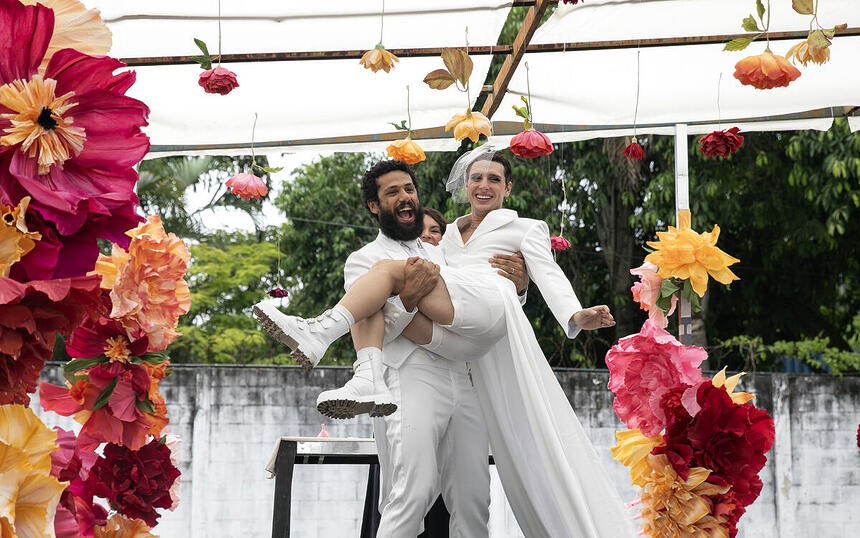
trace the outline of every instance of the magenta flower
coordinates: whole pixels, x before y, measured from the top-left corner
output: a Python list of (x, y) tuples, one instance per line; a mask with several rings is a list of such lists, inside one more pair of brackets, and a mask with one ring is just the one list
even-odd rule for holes
[(245, 173), (241, 173), (232, 177), (226, 181), (225, 185), (230, 188), (233, 193), (242, 198), (248, 200), (265, 196), (267, 192), (267, 188), (262, 179), (252, 174)]
[(571, 247), (571, 243), (563, 237), (557, 236), (550, 236), (551, 249), (557, 251), (561, 251), (566, 250)]
[(535, 158), (544, 155), (550, 155), (553, 151), (553, 147), (551, 142), (545, 134), (535, 130), (527, 129), (513, 137), (510, 142), (510, 149), (512, 153), (521, 157), (528, 158)]
[(216, 93), (221, 95), (225, 95), (229, 93), (239, 85), (236, 74), (228, 69), (221, 67), (207, 70), (199, 75), (198, 84), (202, 87), (206, 93)]
[(650, 320), (646, 320), (639, 333), (623, 338), (606, 353), (606, 363), (610, 373), (608, 388), (616, 394), (613, 407), (620, 419), (631, 429), (639, 428), (646, 437), (658, 434), (666, 425), (666, 416), (660, 401), (666, 392), (673, 389), (695, 387), (703, 380), (698, 366), (708, 355), (703, 349), (695, 346), (684, 346), (671, 335)]

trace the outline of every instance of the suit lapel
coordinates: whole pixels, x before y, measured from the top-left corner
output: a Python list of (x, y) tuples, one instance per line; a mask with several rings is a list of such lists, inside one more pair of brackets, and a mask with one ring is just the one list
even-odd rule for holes
[[(509, 223), (518, 218), (517, 211), (501, 208), (492, 211), (484, 218), (465, 244), (470, 243), (478, 237), (484, 235)], [(462, 244), (462, 239), (459, 233), (459, 227), (457, 233)]]
[(390, 259), (401, 259), (405, 258), (405, 251), (399, 243), (385, 235), (380, 231), (377, 237), (376, 241), (383, 249)]

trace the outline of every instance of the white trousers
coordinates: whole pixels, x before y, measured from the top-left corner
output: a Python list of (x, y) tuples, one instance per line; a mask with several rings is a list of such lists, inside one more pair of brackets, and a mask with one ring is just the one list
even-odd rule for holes
[(377, 538), (415, 538), (419, 533), (423, 519), (440, 492), (450, 515), (450, 537), (455, 538), (488, 538), (489, 496), (488, 440), (478, 400), (464, 363), (432, 358), (421, 350), (416, 350), (399, 369), (385, 368), (385, 380), (399, 406), (396, 412), (382, 419), (373, 419), (380, 457), (382, 488), (380, 502), (381, 520)]

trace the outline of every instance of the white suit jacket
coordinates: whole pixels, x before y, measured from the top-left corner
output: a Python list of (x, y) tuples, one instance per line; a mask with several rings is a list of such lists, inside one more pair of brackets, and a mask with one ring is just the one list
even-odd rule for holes
[(572, 316), (582, 308), (569, 280), (553, 258), (548, 227), (544, 221), (518, 217), (517, 212), (509, 209), (499, 209), (489, 212), (464, 244), (457, 222), (470, 217), (466, 214), (448, 226), (440, 244), (448, 265), (456, 267), (484, 263), (494, 254), (512, 254), (520, 250), (524, 257), (530, 279), (534, 282), (555, 317), (569, 338), (574, 338), (580, 330), (572, 321)]
[[(355, 280), (367, 272), (377, 261), (385, 259), (403, 260), (409, 257), (407, 253), (399, 241), (392, 239), (380, 232), (376, 239), (353, 253), (347, 258), (344, 269), (345, 290), (348, 290)], [(393, 368), (399, 368), (410, 354), (421, 347), (399, 334), (411, 320), (412, 316), (403, 311), (402, 302), (398, 308), (393, 308), (402, 315), (386, 316), (385, 341), (383, 351), (383, 364)], [(443, 264), (444, 262), (440, 249), (432, 244), (421, 243), (429, 260), (437, 264)], [(394, 305), (390, 300), (386, 308), (398, 306), (399, 298)]]

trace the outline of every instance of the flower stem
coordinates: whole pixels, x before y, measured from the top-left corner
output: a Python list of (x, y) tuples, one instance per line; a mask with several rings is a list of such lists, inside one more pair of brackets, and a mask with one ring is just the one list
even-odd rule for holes
[(524, 63), (526, 71), (527, 86), (527, 90), (528, 102), (526, 103), (527, 109), (527, 115), (528, 117), (527, 122), (528, 126), (526, 128), (530, 128), (533, 122), (532, 109), (532, 100), (530, 92), (529, 66), (527, 61)]
[(221, 21), (221, 2), (222, 1), (218, 0), (218, 67), (222, 66), (221, 65), (221, 57), (222, 53), (221, 44), (222, 40)]
[(766, 49), (769, 53), (770, 52), (769, 43), (769, 27), (771, 15), (771, 9), (770, 0), (767, 0), (767, 21), (765, 29), (766, 35), (767, 44)]
[(410, 89), (409, 85), (406, 86), (407, 92), (407, 107), (408, 127), (408, 131), (407, 138), (411, 138), (412, 134), (411, 122), (410, 99)]
[[(471, 106), (470, 89), (469, 80), (467, 80), (465, 86), (465, 90), (467, 97), (467, 110), (471, 110)], [(468, 25), (465, 28), (465, 50), (468, 57), (469, 40), (468, 39)]]
[(250, 146), (252, 157), (253, 166), (256, 166), (256, 159), (254, 149), (254, 145), (255, 131), (258, 115), (255, 111), (254, 116), (254, 120), (252, 128), (251, 141), (251, 146)]
[(382, 0), (382, 6), (380, 22), (380, 34), (379, 43), (381, 44), (383, 40), (384, 21), (385, 7), (385, 0)]

